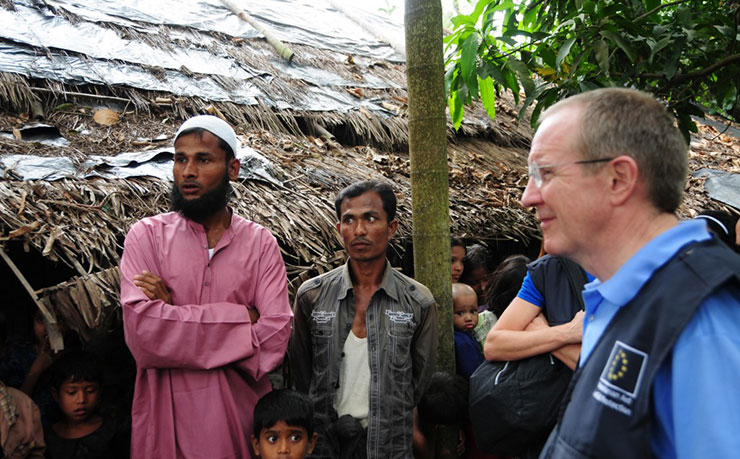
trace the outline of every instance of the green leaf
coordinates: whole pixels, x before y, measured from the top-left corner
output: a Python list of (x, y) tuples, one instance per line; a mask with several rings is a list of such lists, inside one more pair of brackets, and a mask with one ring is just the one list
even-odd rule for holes
[(492, 8), (488, 9), (487, 13), (491, 13), (505, 10), (513, 8), (515, 5), (513, 1), (506, 1)]
[(725, 37), (732, 38), (736, 31), (732, 28), (727, 26), (718, 25), (714, 25), (715, 29), (725, 36)]
[(634, 63), (635, 59), (635, 53), (630, 44), (622, 37), (618, 34), (609, 30), (603, 30), (599, 33), (604, 37), (620, 48), (627, 56), (630, 61)]
[(450, 93), (448, 100), (448, 105), (451, 119), (455, 130), (459, 129), (462, 122), (463, 116), (463, 106), (462, 102), (458, 96), (457, 90)]
[(660, 0), (645, 0), (645, 12), (652, 11), (652, 10), (660, 5)]
[(535, 127), (542, 111), (551, 105), (557, 100), (560, 90), (556, 87), (552, 87), (543, 92), (538, 99), (537, 105), (535, 107), (530, 118), (531, 126)]
[(522, 23), (525, 25), (530, 26), (538, 19), (540, 11), (539, 7), (535, 8), (531, 8), (526, 11), (523, 17)]
[(541, 57), (543, 62), (548, 66), (552, 68), (556, 68), (557, 67), (555, 54), (551, 50), (548, 45), (544, 43), (538, 46), (536, 50), (536, 54)]
[(581, 62), (584, 57), (589, 51), (588, 49), (582, 51), (574, 58), (569, 70), (568, 75), (568, 79), (571, 79), (577, 72), (577, 70)]
[(603, 39), (598, 39), (594, 44), (594, 50), (596, 59), (601, 70), (603, 72), (607, 75), (609, 74), (609, 48), (607, 44)]
[(454, 28), (460, 27), (461, 25), (468, 24), (474, 25), (476, 23), (472, 22), (472, 19), (467, 15), (458, 15), (450, 18), (451, 23)]
[(676, 12), (676, 18), (677, 24), (683, 25), (683, 26), (687, 27), (691, 25), (691, 9), (687, 7), (683, 6), (679, 6)]
[(479, 41), (477, 33), (471, 33), (466, 39), (462, 46), (462, 51), (460, 61), (460, 69), (463, 80), (469, 87), (475, 85)]
[(531, 105), (541, 94), (545, 89), (545, 85), (541, 85), (536, 89), (531, 92), (523, 102), (518, 114), (518, 118), (519, 120), (523, 119), (526, 114), (526, 111)]
[(509, 68), (515, 72), (519, 76), (519, 80), (524, 88), (524, 92), (528, 94), (534, 91), (534, 82), (532, 82), (532, 78), (529, 73), (529, 69), (525, 63), (516, 58), (510, 57), (506, 64)]
[(516, 104), (520, 103), (519, 102), (519, 96), (520, 88), (516, 77), (514, 73), (510, 69), (506, 68), (502, 68), (502, 72), (505, 82), (504, 86), (511, 90), (513, 94)]
[(566, 40), (560, 48), (556, 60), (556, 65), (559, 69), (564, 60), (570, 52), (570, 50), (576, 40), (576, 36), (572, 36)]
[(673, 51), (671, 55), (667, 58), (663, 65), (662, 72), (666, 77), (670, 79), (674, 77), (678, 69), (680, 62), (681, 57), (683, 54), (683, 50), (686, 44), (685, 38), (680, 38), (673, 44)]
[(684, 137), (687, 144), (690, 144), (690, 132), (697, 132), (698, 130), (694, 122), (689, 115), (685, 113), (681, 112), (677, 113), (678, 125), (679, 129)]
[(583, 4), (582, 9), (586, 14), (591, 15), (595, 15), (596, 13), (596, 3), (593, 1), (588, 0), (590, 1), (587, 1)]
[(658, 42), (651, 46), (651, 51), (649, 59), (650, 62), (652, 62), (655, 55), (671, 43), (671, 38), (670, 36), (662, 39), (658, 41)]
[(490, 76), (484, 79), (478, 78), (478, 82), (480, 91), (481, 101), (488, 114), (491, 119), (495, 119), (496, 110), (495, 109), (495, 93), (493, 80)]
[(695, 104), (691, 103), (687, 103), (680, 106), (681, 111), (689, 115), (700, 117), (704, 117), (704, 111), (700, 107)]
[(445, 83), (445, 87), (448, 94), (451, 91), (453, 86), (457, 86), (457, 82), (456, 79), (459, 74), (457, 65), (452, 65), (446, 70), (444, 79)]
[(480, 17), (480, 16), (489, 4), (498, 0), (480, 0), (476, 5), (475, 10), (468, 15), (461, 15), (451, 18), (451, 21), (454, 27), (464, 24), (469, 24), (476, 25)]
[(500, 84), (501, 86), (508, 87), (507, 82), (500, 68), (494, 65), (488, 67), (488, 72), (493, 79), (494, 79), (496, 83)]
[(553, 30), (553, 34), (557, 33), (560, 29), (562, 29), (567, 28), (571, 26), (575, 26), (575, 21), (572, 19), (570, 19), (565, 21), (560, 24)]

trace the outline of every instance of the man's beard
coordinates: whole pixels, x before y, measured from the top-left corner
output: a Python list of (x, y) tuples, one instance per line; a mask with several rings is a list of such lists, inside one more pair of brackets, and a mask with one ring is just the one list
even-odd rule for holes
[(184, 198), (176, 183), (173, 183), (170, 196), (172, 210), (179, 212), (185, 217), (197, 222), (201, 222), (205, 220), (209, 217), (222, 210), (227, 206), (233, 191), (229, 178), (228, 173), (225, 173), (223, 179), (219, 185), (214, 189), (205, 193), (201, 196), (197, 198), (188, 200)]

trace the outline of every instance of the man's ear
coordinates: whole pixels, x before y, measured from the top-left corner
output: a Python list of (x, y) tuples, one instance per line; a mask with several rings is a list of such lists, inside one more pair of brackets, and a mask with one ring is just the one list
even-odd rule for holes
[(387, 238), (391, 239), (394, 235), (397, 230), (398, 225), (398, 221), (395, 219), (391, 221), (390, 221), (388, 225), (389, 229), (389, 237)]
[(251, 441), (254, 451), (257, 456), (260, 456), (259, 446), (259, 442), (257, 438), (256, 438), (254, 434), (252, 434), (251, 437)]
[(230, 181), (235, 181), (238, 179), (240, 168), (240, 162), (237, 158), (233, 158), (228, 161), (227, 168)]
[(623, 155), (615, 158), (610, 162), (609, 189), (610, 199), (614, 205), (620, 205), (627, 201), (635, 192), (640, 180), (639, 169), (635, 160), (629, 156)]
[(308, 454), (312, 453), (317, 441), (318, 436), (316, 432), (315, 431), (309, 440), (308, 447)]

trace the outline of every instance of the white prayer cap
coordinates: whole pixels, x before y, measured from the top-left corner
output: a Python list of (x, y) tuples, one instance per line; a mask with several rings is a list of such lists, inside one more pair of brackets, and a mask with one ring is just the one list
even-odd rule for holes
[(175, 142), (183, 132), (195, 129), (200, 128), (208, 131), (228, 144), (232, 150), (235, 157), (238, 150), (238, 142), (234, 131), (229, 124), (216, 116), (208, 115), (199, 115), (186, 120), (179, 128), (174, 138)]

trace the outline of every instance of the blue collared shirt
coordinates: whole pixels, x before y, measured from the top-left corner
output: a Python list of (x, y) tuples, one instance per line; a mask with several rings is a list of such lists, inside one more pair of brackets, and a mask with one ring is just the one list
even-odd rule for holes
[[(720, 289), (705, 300), (678, 339), (672, 352), (657, 373), (652, 386), (656, 420), (652, 427), (651, 440), (654, 455), (663, 458), (722, 458), (737, 457), (740, 452), (740, 437), (737, 433), (740, 426), (740, 332), (740, 290), (735, 286)], [(634, 255), (606, 282), (594, 281), (586, 285), (583, 294), (586, 309), (581, 354), (580, 366), (584, 365), (606, 328), (619, 310), (635, 297), (644, 284), (685, 245), (711, 238), (704, 222), (686, 221), (654, 238)]]

